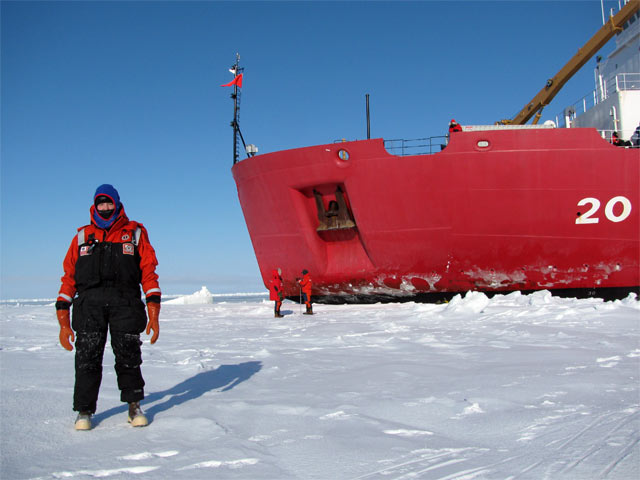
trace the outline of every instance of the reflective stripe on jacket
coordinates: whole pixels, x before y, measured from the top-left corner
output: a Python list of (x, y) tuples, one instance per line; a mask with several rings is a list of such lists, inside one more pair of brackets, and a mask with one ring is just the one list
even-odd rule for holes
[(155, 272), (157, 261), (154, 249), (149, 242), (146, 230), (142, 224), (128, 220), (123, 207), (117, 220), (108, 231), (97, 227), (94, 223), (80, 228), (71, 243), (63, 263), (64, 273), (58, 299), (70, 302), (76, 294), (92, 288), (111, 287), (119, 288), (125, 296), (139, 296), (141, 283), (145, 296), (161, 294), (158, 282), (158, 276)]

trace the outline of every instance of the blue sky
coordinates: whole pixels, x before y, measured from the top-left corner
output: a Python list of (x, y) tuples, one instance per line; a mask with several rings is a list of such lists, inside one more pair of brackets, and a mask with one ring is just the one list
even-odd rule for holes
[[(1, 2), (1, 59), (0, 298), (53, 298), (57, 294), (64, 255), (77, 228), (88, 223), (92, 196), (98, 184), (112, 183), (119, 191), (129, 217), (145, 224), (157, 253), (161, 285), (165, 294), (191, 293), (205, 284), (212, 292), (253, 292), (264, 290), (232, 176), (231, 89), (219, 87), (233, 78), (228, 70), (239, 51), (245, 72), (240, 119), (244, 138), (264, 152), (366, 137), (365, 94), (370, 94), (372, 137), (406, 139), (444, 134), (450, 117), (464, 124), (489, 124), (515, 115), (602, 24), (601, 1), (510, 1), (436, 1), (152, 2)], [(544, 119), (553, 117), (593, 89), (593, 58), (564, 88), (545, 112)], [(604, 8), (617, 8), (618, 2), (607, 0)], [(599, 54), (611, 52), (611, 42)]]

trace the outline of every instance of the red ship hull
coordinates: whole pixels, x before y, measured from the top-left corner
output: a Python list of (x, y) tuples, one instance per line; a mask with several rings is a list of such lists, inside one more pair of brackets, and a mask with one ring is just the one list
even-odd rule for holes
[[(295, 280), (303, 269), (310, 270), (314, 283), (314, 295), (337, 296), (406, 296), (424, 293), (561, 289), (627, 288), (640, 286), (640, 193), (640, 149), (615, 147), (601, 138), (595, 129), (539, 129), (474, 131), (455, 133), (447, 147), (441, 153), (400, 157), (387, 153), (382, 139), (348, 142), (281, 151), (257, 156), (235, 163), (232, 172), (263, 280), (267, 286), (273, 269), (281, 267), (288, 297), (299, 295)], [(328, 217), (331, 201), (340, 214)]]

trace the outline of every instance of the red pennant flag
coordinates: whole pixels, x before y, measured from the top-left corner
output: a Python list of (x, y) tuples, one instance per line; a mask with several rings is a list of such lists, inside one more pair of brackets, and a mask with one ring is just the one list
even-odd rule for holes
[(243, 75), (242, 73), (238, 75), (228, 84), (221, 85), (222, 87), (226, 87), (234, 85), (236, 85), (240, 88), (242, 87), (242, 83)]

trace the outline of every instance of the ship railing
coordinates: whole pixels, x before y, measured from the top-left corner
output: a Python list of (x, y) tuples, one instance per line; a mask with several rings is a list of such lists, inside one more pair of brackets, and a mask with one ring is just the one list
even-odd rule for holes
[(566, 125), (566, 117), (572, 120), (577, 116), (582, 114), (617, 93), (623, 91), (640, 90), (640, 73), (620, 73), (601, 82), (597, 89), (593, 91), (565, 109), (564, 114), (556, 116), (556, 124), (562, 127)]
[(611, 143), (612, 138), (614, 131), (614, 130), (605, 129), (599, 130), (601, 129), (597, 129), (598, 132), (602, 138)]
[(621, 91), (640, 90), (640, 73), (621, 73), (602, 81), (602, 87), (597, 90), (594, 99), (601, 101), (612, 96), (614, 94)]
[(399, 156), (420, 155), (437, 153), (446, 147), (448, 140), (448, 136), (433, 136), (431, 137), (413, 139), (394, 139), (384, 140), (385, 149), (391, 154)]

